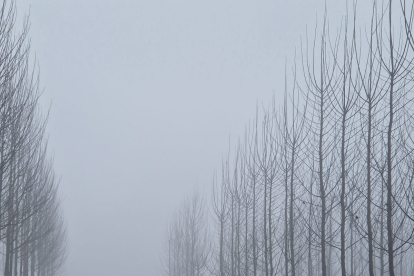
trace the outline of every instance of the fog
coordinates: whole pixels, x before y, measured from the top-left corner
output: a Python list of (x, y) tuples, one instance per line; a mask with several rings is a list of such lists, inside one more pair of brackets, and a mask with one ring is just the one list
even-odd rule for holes
[[(301, 41), (323, 15), (324, 0), (300, 1), (232, 1), (163, 1), (159, 0), (145, 1), (80, 0), (42, 1), (18, 0), (17, 10), (20, 22), (30, 13), (31, 56), (40, 70), (41, 104), (44, 110), (50, 109), (47, 131), (49, 149), (53, 157), (55, 170), (60, 179), (60, 192), (68, 233), (69, 254), (65, 267), (66, 274), (70, 276), (112, 275), (123, 276), (137, 275), (148, 276), (158, 275), (162, 245), (168, 223), (174, 211), (188, 192), (196, 186), (210, 195), (215, 172), (220, 171), (223, 158), (244, 134), (247, 125), (256, 115), (256, 106), (268, 105), (274, 96), (277, 105), (283, 102), (285, 67), (291, 68), (295, 57), (300, 55)], [(336, 23), (343, 15), (343, 5), (330, 4), (329, 17)]]

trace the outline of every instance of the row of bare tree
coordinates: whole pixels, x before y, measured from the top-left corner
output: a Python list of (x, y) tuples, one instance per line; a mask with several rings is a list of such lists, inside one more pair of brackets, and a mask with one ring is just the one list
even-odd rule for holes
[(52, 161), (47, 157), (46, 150), (45, 130), (46, 118), (42, 117), (39, 110), (38, 101), (40, 94), (37, 75), (29, 66), (29, 59), (28, 22), (26, 18), (22, 31), (17, 34), (15, 29), (16, 17), (15, 1), (2, 1), (0, 13), (0, 253), (0, 264), (5, 276), (54, 276), (62, 272), (62, 266), (66, 256), (66, 230), (62, 215), (59, 196), (57, 191), (58, 185), (52, 166)]
[[(358, 20), (357, 3), (351, 4), (339, 30), (331, 35), (326, 13), (321, 27), (315, 29), (314, 37), (302, 46), (300, 66), (294, 65), (291, 76), (286, 73), (284, 100), (278, 109), (275, 102), (259, 113), (249, 127), (234, 153), (223, 162), (221, 181), (215, 181), (212, 206), (215, 220), (215, 242), (203, 242), (209, 235), (204, 232), (198, 236), (205, 246), (200, 255), (204, 269), (199, 273), (176, 271), (175, 260), (180, 260), (180, 268), (192, 263), (189, 259), (198, 257), (190, 250), (193, 236), (186, 234), (191, 221), (181, 213), (172, 220), (167, 243), (168, 261), (164, 275), (270, 276), (279, 275), (336, 275), (405, 276), (414, 275), (414, 193), (414, 39), (412, 31), (414, 16), (414, 4), (403, 0), (372, 1), (371, 13), (364, 33), (356, 27)], [(193, 210), (195, 204), (187, 204), (183, 210)]]

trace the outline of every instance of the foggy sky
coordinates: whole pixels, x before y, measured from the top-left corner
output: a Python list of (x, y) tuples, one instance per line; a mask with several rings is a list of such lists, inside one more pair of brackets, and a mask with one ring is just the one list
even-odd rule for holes
[[(324, 0), (289, 1), (281, 0), (268, 1), (228, 0), (191, 1), (187, 0), (165, 1), (76, 0), (40, 1), (23, 0), (18, 3), (19, 19), (30, 11), (32, 55), (36, 57), (40, 70), (40, 83), (44, 91), (41, 101), (45, 110), (52, 106), (48, 125), (49, 147), (54, 157), (54, 167), (62, 180), (60, 186), (68, 227), (70, 251), (66, 267), (68, 276), (129, 276), (133, 275), (156, 276), (162, 239), (169, 217), (188, 191), (195, 185), (210, 191), (214, 170), (220, 170), (222, 156), (226, 155), (230, 140), (234, 145), (249, 121), (255, 115), (256, 103), (268, 103), (273, 95), (280, 100), (283, 93), (285, 60), (291, 65), (295, 51), (299, 54), (301, 36), (305, 35), (307, 25), (313, 28), (317, 14), (323, 15)], [(342, 6), (331, 6), (329, 12), (331, 18), (340, 17)]]

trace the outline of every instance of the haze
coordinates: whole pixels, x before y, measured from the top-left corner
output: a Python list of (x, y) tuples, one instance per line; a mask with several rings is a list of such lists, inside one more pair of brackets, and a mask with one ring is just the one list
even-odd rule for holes
[[(283, 98), (285, 63), (292, 64), (295, 51), (299, 52), (301, 36), (305, 35), (307, 26), (314, 26), (318, 14), (323, 14), (324, 1), (245, 1), (185, 1), (113, 1), (89, 0), (33, 1), (19, 1), (17, 8), (20, 20), (30, 12), (30, 33), (32, 57), (36, 56), (40, 71), (41, 86), (44, 90), (41, 102), (45, 109), (51, 107), (47, 132), (56, 172), (61, 178), (60, 186), (67, 223), (70, 252), (66, 266), (67, 276), (128, 276), (133, 275), (156, 276), (167, 222), (185, 195), (196, 185), (210, 193), (214, 172), (221, 169), (222, 156), (226, 156), (230, 144), (236, 144), (238, 137), (243, 136), (246, 125), (255, 116), (256, 105)], [(330, 18), (341, 17), (343, 7), (332, 5), (329, 11)]]

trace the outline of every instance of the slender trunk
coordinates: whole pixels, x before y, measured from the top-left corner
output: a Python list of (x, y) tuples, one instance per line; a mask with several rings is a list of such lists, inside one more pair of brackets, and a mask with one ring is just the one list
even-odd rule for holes
[[(388, 246), (388, 256), (389, 272), (390, 276), (395, 276), (394, 265), (394, 240), (393, 235), (392, 212), (393, 203), (392, 200), (392, 139), (393, 117), (394, 113), (393, 106), (394, 82), (394, 77), (395, 72), (394, 67), (394, 59), (393, 42), (392, 35), (389, 36), (390, 47), (391, 63), (390, 81), (389, 102), (389, 122), (387, 134), (387, 224)], [(390, 0), (389, 13), (389, 27), (390, 35), (392, 33), (392, 1)]]
[(269, 245), (269, 258), (270, 272), (270, 276), (274, 276), (273, 257), (273, 251), (272, 232), (272, 192), (273, 180), (273, 176), (271, 182), (270, 180), (269, 193), (269, 204), (268, 217), (269, 223), (268, 221)]
[(264, 223), (263, 227), (264, 243), (264, 248), (265, 246), (264, 253), (265, 276), (269, 276), (268, 257), (267, 228), (267, 171), (266, 173), (267, 168), (265, 166), (264, 171), (264, 179), (265, 177), (264, 184), (264, 206), (263, 204), (264, 212), (263, 223)]
[[(328, 253), (327, 272), (328, 276), (331, 276), (332, 274), (332, 246), (333, 242), (332, 225), (332, 214), (329, 218), (329, 244)], [(330, 211), (331, 214), (333, 211), (333, 200), (331, 200)]]
[(368, 128), (367, 161), (367, 218), (368, 242), (369, 272), (370, 276), (374, 276), (373, 245), (373, 240), (371, 212), (371, 204), (372, 198), (371, 194), (372, 194), (371, 190), (372, 186), (371, 181), (371, 142), (372, 120), (372, 103), (370, 97), (369, 101), (368, 112)]
[[(350, 275), (353, 276), (355, 275), (354, 264), (354, 232), (353, 228), (354, 218), (353, 209), (353, 205), (351, 205), (351, 214), (352, 216), (350, 222), (350, 241), (351, 259), (351, 263), (350, 268), (351, 272)], [(352, 199), (354, 199), (353, 197), (353, 193), (352, 195)]]
[(326, 203), (325, 186), (323, 176), (323, 140), (324, 118), (324, 102), (323, 95), (321, 95), (320, 112), (320, 121), (319, 144), (319, 185), (321, 201), (321, 251), (322, 275), (327, 276), (326, 252)]
[(245, 248), (245, 276), (248, 276), (249, 274), (248, 257), (248, 247), (249, 249), (248, 242), (248, 216), (249, 206), (246, 201), (245, 212)]
[(13, 258), (14, 254), (13, 250), (14, 242), (14, 235), (15, 227), (14, 229), (15, 219), (14, 205), (15, 187), (14, 188), (15, 181), (14, 177), (15, 147), (14, 130), (12, 126), (11, 134), (12, 132), (11, 145), (11, 150), (10, 169), (9, 182), (10, 180), (9, 188), (9, 192), (7, 202), (7, 212), (8, 216), (7, 223), (8, 223), (6, 233), (6, 257), (5, 272), (5, 276), (13, 276)]
[(224, 214), (222, 212), (220, 219), (220, 254), (220, 261), (219, 259), (220, 265), (220, 276), (225, 276), (224, 265), (224, 217), (223, 219)]
[[(30, 244), (30, 276), (35, 276), (35, 271), (36, 253), (36, 242), (38, 241), (32, 241)], [(32, 216), (31, 223), (32, 221), (32, 227), (31, 225), (32, 230), (31, 230), (35, 235), (36, 231), (37, 218), (37, 214), (35, 214), (33, 218)]]
[(384, 276), (384, 270), (385, 266), (384, 261), (384, 248), (383, 250), (384, 244), (384, 189), (382, 184), (381, 189), (381, 213), (381, 217), (380, 228), (381, 226), (380, 233), (380, 276)]
[(341, 226), (340, 224), (341, 232), (341, 247), (340, 245), (341, 253), (341, 272), (342, 276), (346, 276), (346, 261), (345, 256), (346, 256), (345, 233), (345, 229), (346, 217), (345, 210), (346, 212), (345, 199), (345, 192), (346, 186), (345, 173), (346, 175), (345, 168), (345, 131), (346, 115), (345, 110), (342, 117), (342, 127), (341, 150), (341, 193), (340, 197), (341, 211)]
[(240, 245), (241, 233), (240, 229), (241, 223), (241, 203), (238, 195), (237, 200), (237, 225), (236, 232), (237, 242), (236, 246), (237, 250), (237, 259), (236, 257), (237, 264), (237, 275), (240, 276), (241, 276), (241, 256)]
[[(18, 252), (19, 254), (18, 245), (19, 247), (18, 242), (18, 228), (17, 226), (14, 232), (15, 232), (15, 241), (14, 258), (14, 276), (17, 276), (18, 274)], [(18, 215), (18, 211), (17, 209), (17, 213)]]
[(313, 275), (313, 271), (312, 244), (312, 215), (313, 209), (312, 211), (313, 199), (313, 183), (311, 179), (310, 194), (310, 203), (309, 208), (308, 225), (309, 223), (308, 232), (308, 275)]
[[(253, 234), (253, 241), (252, 245), (253, 247), (253, 275), (256, 276), (257, 276), (257, 246), (256, 241), (257, 243), (256, 236), (256, 175), (254, 175), (253, 184), (253, 212), (252, 216), (253, 222), (252, 220)], [(253, 172), (254, 174), (256, 173), (254, 172)]]
[(370, 67), (368, 89), (368, 114), (367, 147), (367, 211), (366, 215), (367, 225), (368, 250), (369, 268), (369, 272), (370, 276), (374, 276), (373, 244), (372, 221), (371, 209), (372, 197), (371, 161), (372, 137), (372, 120), (373, 100), (372, 75), (373, 71), (372, 42), (372, 33), (373, 23), (371, 23), (371, 30), (370, 53)]
[(287, 184), (288, 178), (287, 180), (288, 176), (287, 173), (288, 171), (286, 166), (285, 175), (285, 197), (284, 216), (284, 223), (285, 227), (284, 232), (285, 230), (284, 240), (285, 250), (284, 254), (285, 258), (285, 276), (288, 276), (289, 274), (289, 256), (288, 251), (289, 253), (288, 232), (288, 182)]
[(294, 139), (292, 147), (291, 164), (290, 186), (290, 202), (289, 211), (290, 213), (289, 217), (289, 221), (290, 245), (290, 256), (291, 272), (292, 276), (295, 276), (295, 263), (294, 242), (294, 209), (293, 211), (294, 205), (294, 189), (295, 157), (295, 150), (296, 144)]
[(231, 276), (235, 276), (235, 262), (234, 258), (235, 254), (234, 249), (234, 227), (234, 205), (234, 195), (232, 195), (231, 198), (231, 236), (231, 245), (230, 243), (231, 249), (230, 247), (231, 251), (230, 255), (231, 257)]

